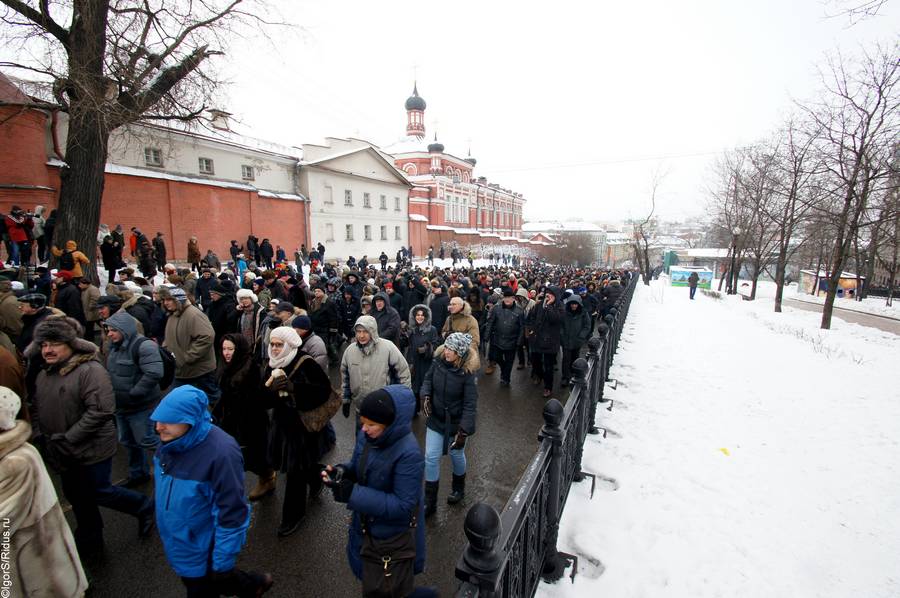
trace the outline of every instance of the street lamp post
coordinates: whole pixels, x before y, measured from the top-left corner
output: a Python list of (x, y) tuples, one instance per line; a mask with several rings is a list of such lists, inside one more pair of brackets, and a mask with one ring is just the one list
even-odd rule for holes
[(738, 240), (741, 233), (740, 227), (735, 227), (733, 230), (733, 239), (731, 263), (730, 276), (729, 275), (730, 282), (728, 294), (736, 294), (737, 292), (738, 276), (736, 270), (736, 259)]

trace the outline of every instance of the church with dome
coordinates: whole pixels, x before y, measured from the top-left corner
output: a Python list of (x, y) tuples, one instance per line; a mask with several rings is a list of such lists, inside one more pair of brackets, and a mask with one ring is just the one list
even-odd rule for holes
[(433, 133), (429, 142), (424, 120), (427, 104), (414, 83), (413, 91), (404, 104), (407, 116), (405, 136), (395, 143), (381, 147), (382, 151), (391, 156), (397, 169), (404, 173), (412, 185), (409, 194), (409, 238), (414, 247), (433, 245), (437, 247), (440, 243), (455, 242), (462, 246), (497, 246), (521, 243), (524, 196), (475, 174), (476, 159), (469, 155), (462, 157), (451, 152), (440, 141), (437, 132)]

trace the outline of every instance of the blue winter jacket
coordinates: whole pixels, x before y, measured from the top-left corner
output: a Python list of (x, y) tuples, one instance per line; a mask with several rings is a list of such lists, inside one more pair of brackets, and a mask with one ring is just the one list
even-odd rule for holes
[(238, 554), (245, 541), (250, 518), (250, 507), (244, 496), (244, 475), (242, 454), (236, 441), (221, 429), (211, 424), (206, 393), (192, 386), (186, 385), (174, 389), (165, 397), (151, 415), (153, 421), (167, 423), (187, 423), (192, 426), (184, 436), (160, 446), (154, 458), (157, 526), (169, 563), (178, 575), (184, 577), (201, 577), (207, 574), (210, 561), (214, 571), (223, 572), (233, 568)]
[(366, 486), (356, 483), (347, 507), (353, 511), (347, 551), (351, 569), (357, 578), (361, 578), (361, 558), (362, 532), (360, 516), (366, 517), (371, 535), (375, 538), (390, 538), (408, 529), (413, 510), (417, 508), (416, 548), (415, 573), (422, 573), (425, 563), (425, 539), (423, 481), (424, 477), (424, 456), (410, 428), (415, 408), (415, 397), (409, 387), (402, 385), (389, 385), (384, 388), (393, 399), (396, 413), (395, 420), (377, 439), (372, 440), (360, 429), (352, 458), (344, 466), (355, 476), (364, 445), (370, 445), (366, 464)]

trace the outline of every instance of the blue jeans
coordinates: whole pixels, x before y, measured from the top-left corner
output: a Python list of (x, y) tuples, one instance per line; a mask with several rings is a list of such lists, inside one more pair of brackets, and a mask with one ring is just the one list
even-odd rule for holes
[(693, 300), (697, 289), (697, 287), (690, 287), (690, 299)]
[(115, 413), (119, 442), (127, 448), (128, 455), (129, 477), (133, 479), (148, 476), (150, 472), (148, 461), (145, 454), (145, 450), (155, 450), (159, 445), (160, 440), (155, 431), (154, 425), (150, 418), (153, 408), (131, 413)]
[[(444, 435), (430, 428), (426, 428), (425, 449), (425, 481), (434, 482), (439, 480), (440, 472), (440, 459), (443, 453)], [(464, 449), (449, 450), (452, 466), (452, 471), (454, 475), (460, 476), (465, 474), (467, 464), (465, 454)]]

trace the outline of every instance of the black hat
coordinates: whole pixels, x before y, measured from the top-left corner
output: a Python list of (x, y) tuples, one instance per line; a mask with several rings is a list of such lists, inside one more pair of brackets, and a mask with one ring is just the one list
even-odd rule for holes
[(215, 293), (222, 296), (229, 294), (229, 289), (224, 286), (221, 281), (217, 281), (210, 289), (210, 293)]
[(512, 288), (508, 286), (504, 286), (502, 289), (502, 293), (503, 297), (514, 297), (515, 293)]
[(38, 293), (28, 293), (18, 298), (19, 302), (27, 303), (33, 308), (39, 309), (45, 307), (47, 303), (47, 298), (44, 294)]
[(121, 305), (122, 301), (118, 296), (112, 295), (105, 295), (100, 297), (97, 301), (97, 307), (108, 306), (117, 306)]
[(284, 311), (292, 313), (294, 312), (294, 305), (287, 301), (280, 301), (277, 305), (274, 311), (276, 312), (284, 312)]
[(394, 422), (396, 415), (396, 411), (393, 400), (388, 392), (383, 389), (378, 389), (368, 394), (362, 401), (359, 412), (360, 416), (382, 425), (389, 426)]

